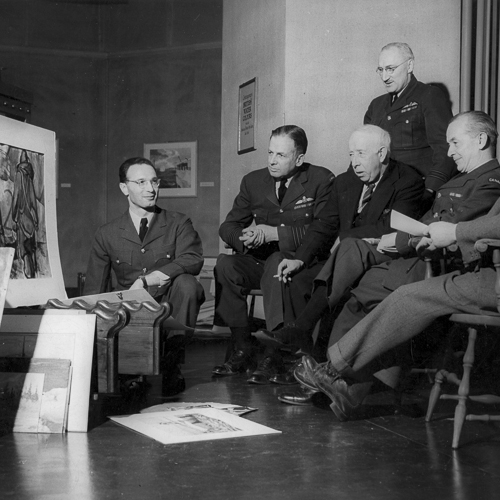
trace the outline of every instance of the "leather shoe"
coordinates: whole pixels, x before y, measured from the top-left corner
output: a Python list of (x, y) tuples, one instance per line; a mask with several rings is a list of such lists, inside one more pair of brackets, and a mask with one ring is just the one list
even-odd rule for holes
[(294, 372), (294, 376), (297, 381), (302, 385), (307, 388), (317, 390), (316, 381), (314, 377), (314, 373), (318, 368), (327, 364), (328, 363), (318, 363), (310, 356), (303, 356), (300, 364), (295, 368)]
[(304, 387), (300, 387), (300, 388), (294, 391), (284, 392), (278, 395), (278, 400), (284, 403), (294, 405), (305, 406), (313, 404), (312, 398), (318, 391), (309, 389)]
[(355, 383), (349, 383), (335, 370), (330, 362), (318, 364), (309, 356), (303, 356), (302, 370), (296, 370), (295, 375), (298, 380), (307, 387), (318, 390), (326, 395), (330, 398), (331, 402), (329, 406), (339, 420), (344, 421), (348, 420), (354, 411), (360, 406), (370, 390), (373, 382)]
[(279, 373), (283, 373), (285, 370), (284, 364), (282, 358), (279, 356), (273, 355), (275, 356), (270, 356), (264, 357), (258, 365), (256, 369), (248, 380), (249, 383), (256, 384), (264, 385), (269, 383), (271, 377), (272, 377)]
[(294, 370), (300, 366), (303, 360), (300, 358), (284, 373), (280, 373), (276, 374), (269, 379), (271, 383), (282, 385), (294, 385), (298, 383), (294, 376)]
[(216, 376), (228, 376), (243, 372), (255, 368), (255, 359), (251, 352), (248, 352), (238, 349), (233, 351), (228, 360), (221, 365), (215, 366), (212, 371), (212, 374)]
[(298, 328), (292, 323), (278, 330), (272, 331), (264, 329), (259, 330), (253, 333), (253, 336), (266, 346), (277, 348), (280, 348), (288, 346), (297, 346), (304, 354), (312, 351), (313, 344), (311, 335)]

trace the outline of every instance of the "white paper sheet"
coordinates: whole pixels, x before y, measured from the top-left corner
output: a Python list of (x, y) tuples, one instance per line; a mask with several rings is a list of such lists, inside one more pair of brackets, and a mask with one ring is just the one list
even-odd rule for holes
[(414, 236), (424, 236), (427, 234), (428, 226), (399, 212), (392, 210), (391, 213), (391, 228), (405, 232)]

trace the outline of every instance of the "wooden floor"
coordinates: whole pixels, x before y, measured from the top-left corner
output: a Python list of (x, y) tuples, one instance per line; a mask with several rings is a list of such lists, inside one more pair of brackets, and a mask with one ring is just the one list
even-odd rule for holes
[[(170, 400), (229, 402), (259, 408), (244, 418), (281, 430), (283, 434), (165, 446), (104, 419), (102, 414), (104, 402), (100, 401), (93, 410), (94, 426), (87, 434), (46, 435), (28, 434), (10, 434), (0, 437), (0, 499), (150, 499), (314, 499), (323, 498), (368, 500), (455, 499), (496, 499), (500, 497), (500, 426), (479, 422), (467, 423), (462, 436), (463, 447), (455, 452), (451, 450), (452, 423), (440, 412), (436, 421), (426, 425), (423, 418), (429, 386), (425, 376), (419, 380), (415, 390), (405, 396), (404, 402), (409, 415), (395, 415), (384, 394), (370, 396), (359, 419), (344, 423), (338, 422), (328, 408), (290, 406), (278, 402), (276, 395), (283, 389), (278, 386), (250, 386), (243, 375), (231, 378), (211, 379), (211, 367), (222, 360), (226, 345), (224, 340), (195, 340), (188, 348), (184, 370), (188, 388), (180, 397)], [(141, 406), (149, 406), (169, 400), (159, 396), (159, 381), (154, 378), (148, 398)], [(138, 408), (122, 406), (113, 411), (132, 412)], [(450, 411), (449, 404), (438, 409)]]

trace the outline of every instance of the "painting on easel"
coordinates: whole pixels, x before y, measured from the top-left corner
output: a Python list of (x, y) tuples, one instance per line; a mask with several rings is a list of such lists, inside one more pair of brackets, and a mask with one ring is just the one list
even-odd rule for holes
[(1, 217), (0, 234), (0, 246), (15, 248), (15, 256), (11, 272), (11, 279), (29, 279), (47, 277), (51, 277), (50, 264), (48, 258), (44, 200), (44, 154), (14, 147), (10, 145), (0, 143), (0, 177), (3, 182), (2, 196), (0, 200), (0, 213)]
[(9, 247), (15, 250), (6, 301), (6, 307), (14, 307), (43, 304), (50, 298), (66, 298), (62, 276), (57, 238), (56, 215), (56, 191), (55, 136), (53, 132), (21, 122), (0, 116), (0, 247)]

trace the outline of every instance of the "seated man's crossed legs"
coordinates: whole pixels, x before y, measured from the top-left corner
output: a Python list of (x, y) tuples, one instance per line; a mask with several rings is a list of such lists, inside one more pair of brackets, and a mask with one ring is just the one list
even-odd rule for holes
[[(374, 246), (361, 239), (351, 238), (346, 238), (336, 248), (327, 262), (317, 264), (301, 271), (283, 286), (283, 301), (286, 321), (284, 327), (274, 330), (261, 330), (255, 334), (258, 339), (267, 346), (267, 352), (269, 356), (276, 354), (280, 348), (287, 347), (305, 353), (311, 353), (313, 349), (312, 335), (315, 327), (319, 320), (330, 313), (356, 284), (368, 269), (375, 265), (391, 260), (390, 256), (378, 252)], [(290, 375), (285, 377), (272, 378), (271, 381), (279, 383), (289, 383), (293, 378), (293, 370), (297, 367), (292, 367)], [(303, 292), (312, 288), (313, 280), (315, 287), (311, 297)]]
[[(440, 317), (458, 312), (479, 313), (481, 307), (496, 307), (494, 296), (489, 297), (482, 293), (478, 273), (461, 274), (457, 272), (402, 286), (390, 294), (368, 313), (358, 305), (345, 308), (342, 315), (344, 321), (334, 329), (332, 341), (336, 340), (328, 349), (328, 362), (319, 364), (310, 357), (304, 357), (301, 369), (296, 370), (295, 375), (298, 381), (309, 390), (321, 392), (331, 399), (330, 407), (340, 421), (347, 420), (362, 403), (376, 378), (392, 388), (398, 381), (391, 369), (401, 361), (401, 347)], [(349, 322), (357, 316), (362, 318), (346, 332)]]

